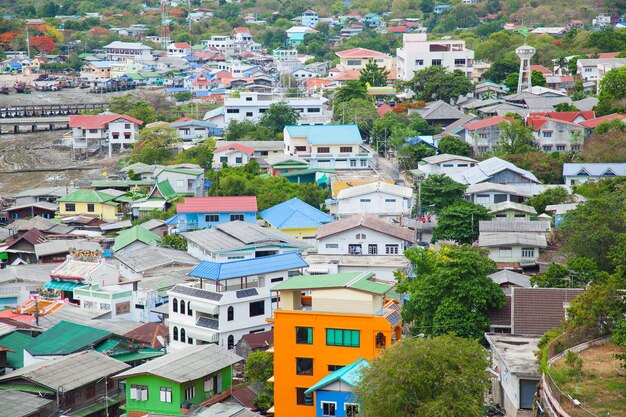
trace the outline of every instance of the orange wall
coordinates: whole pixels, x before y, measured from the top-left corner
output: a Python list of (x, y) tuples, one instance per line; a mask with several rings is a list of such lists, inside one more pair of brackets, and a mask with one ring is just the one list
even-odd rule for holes
[[(388, 321), (382, 316), (323, 313), (307, 311), (274, 310), (274, 400), (275, 417), (315, 417), (315, 406), (300, 406), (296, 404), (296, 387), (308, 388), (330, 373), (327, 365), (347, 365), (361, 358), (370, 360), (379, 353), (375, 343), (375, 335), (381, 331), (385, 336), (387, 345), (390, 345), (393, 329)], [(360, 347), (339, 347), (326, 345), (326, 328), (360, 330)], [(296, 357), (313, 358), (313, 376), (296, 375)], [(296, 327), (313, 327), (313, 344), (296, 344)]]

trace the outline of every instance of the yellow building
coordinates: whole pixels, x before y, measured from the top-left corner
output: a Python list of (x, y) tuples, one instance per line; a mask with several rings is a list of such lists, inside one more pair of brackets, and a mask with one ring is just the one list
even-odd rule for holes
[(385, 298), (385, 294), (392, 289), (391, 285), (375, 281), (372, 272), (355, 272), (329, 275), (293, 277), (273, 288), (278, 294), (278, 306), (269, 320), (274, 323), (274, 375), (270, 380), (274, 382), (274, 417), (312, 417), (316, 415), (314, 394), (305, 394), (306, 390), (332, 372), (361, 358), (371, 361), (383, 348), (401, 337), (401, 319), (399, 303)]
[(114, 220), (120, 215), (119, 210), (119, 204), (113, 201), (115, 196), (92, 190), (78, 190), (63, 197), (59, 201), (59, 216), (62, 217), (82, 214), (95, 215), (104, 220)]

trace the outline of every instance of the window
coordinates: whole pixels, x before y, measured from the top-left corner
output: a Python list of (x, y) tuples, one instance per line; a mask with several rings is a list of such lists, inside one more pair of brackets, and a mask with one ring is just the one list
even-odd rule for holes
[(544, 147), (543, 145), (543, 150), (546, 151), (552, 151), (553, 146), (551, 145), (545, 145)]
[(271, 283), (281, 282), (285, 279), (283, 277), (279, 277), (277, 278), (273, 278), (271, 279)]
[(180, 312), (181, 314), (185, 314), (185, 304), (184, 300), (180, 300)]
[(422, 59), (416, 59), (415, 61), (415, 65), (419, 66), (423, 66), (424, 64), (424, 60)]
[(89, 133), (92, 134), (97, 134), (98, 132), (98, 130), (96, 129), (89, 129)]
[(160, 400), (161, 402), (170, 403), (172, 402), (172, 389), (170, 388), (161, 387), (160, 390)]
[(366, 235), (361, 233), (357, 234), (356, 234), (355, 238), (358, 240), (362, 240), (366, 239)]
[(228, 157), (220, 157), (220, 163), (228, 162)]
[(242, 214), (233, 214), (231, 215), (230, 216), (230, 221), (243, 221), (244, 219), (244, 215)]
[(395, 203), (396, 201), (396, 199), (385, 199), (385, 201), (384, 199), (385, 203)]
[(227, 310), (227, 321), (233, 321), (234, 319), (234, 307), (230, 306), (229, 306)]
[(432, 66), (441, 66), (442, 64), (442, 60), (440, 59), (433, 59), (431, 63)]
[(190, 300), (187, 304), (187, 314), (188, 316), (192, 316), (192, 310), (190, 302)]
[(296, 327), (296, 343), (299, 344), (312, 344), (313, 342), (313, 329), (310, 327)]
[(340, 146), (340, 152), (343, 153), (351, 153), (352, 151), (352, 147), (349, 147), (345, 146), (347, 147), (342, 146), (341, 148)]
[(242, 162), (242, 157), (237, 157), (235, 158), (236, 160), (234, 161), (238, 164), (241, 164)]
[(533, 258), (535, 254), (535, 252), (534, 248), (522, 248), (522, 257), (525, 258)]
[(245, 100), (248, 101), (252, 101), (252, 97), (246, 97)]
[(443, 164), (441, 165), (445, 168), (450, 168), (454, 167), (454, 164)]
[(263, 315), (265, 314), (265, 305), (263, 300), (259, 301), (249, 303), (249, 316), (252, 317)]
[(329, 372), (333, 372), (340, 369), (344, 367), (346, 365), (328, 365), (328, 370)]
[(543, 131), (543, 137), (546, 138), (551, 138), (553, 133), (552, 131)]
[(571, 150), (574, 151), (579, 151), (580, 149), (580, 145), (571, 145)]
[(350, 167), (356, 167), (357, 165), (357, 161), (355, 160), (350, 160), (349, 163)]
[(87, 203), (87, 211), (90, 212), (95, 212), (95, 204), (93, 204), (89, 203), (88, 205)]
[(174, 313), (178, 312), (178, 300), (175, 298), (174, 298), (172, 303), (173, 311)]
[(229, 335), (227, 339), (227, 348), (228, 350), (232, 350), (234, 347), (234, 337), (233, 335)]
[(306, 389), (308, 388), (296, 388), (296, 401), (297, 405), (311, 406), (315, 405), (313, 403), (313, 399), (311, 394), (305, 394)]
[(357, 66), (361, 65), (361, 61), (360, 59), (358, 60), (347, 60), (347, 65), (350, 66)]
[(307, 147), (305, 146), (295, 146), (295, 150), (301, 152), (305, 152), (307, 149)]
[(361, 164), (360, 162), (361, 167), (366, 167), (367, 165), (367, 160), (361, 160)]
[(180, 328), (180, 341), (184, 343), (185, 343), (186, 339), (186, 333), (185, 329)]
[(464, 66), (466, 64), (466, 60), (464, 59), (455, 59), (454, 62), (455, 66)]
[(246, 117), (253, 117), (253, 112), (246, 112)]
[(322, 416), (335, 416), (336, 414), (336, 403), (334, 402), (327, 402), (323, 401), (321, 402), (322, 410)]
[(399, 252), (399, 245), (395, 244), (389, 244), (385, 245), (385, 253), (388, 254), (398, 254)]
[(195, 396), (195, 385), (192, 384), (185, 387), (185, 401), (188, 401), (194, 398)]
[(184, 187), (184, 180), (176, 180), (176, 183), (177, 187)]
[(480, 139), (486, 139), (488, 138), (488, 134), (484, 133), (479, 133), (478, 135)]
[(131, 385), (130, 396), (131, 400), (142, 401), (147, 401), (148, 399), (148, 388), (147, 386), (137, 385)]
[(564, 151), (566, 150), (566, 146), (564, 145), (557, 145), (556, 148), (557, 151)]
[(329, 346), (360, 347), (360, 331), (358, 330), (331, 329), (326, 329), (326, 344)]
[(371, 199), (360, 199), (360, 202), (363, 203), (367, 203), (371, 202)]
[(378, 245), (374, 244), (369, 244), (368, 247), (368, 254), (371, 255), (377, 255), (377, 253)]
[(65, 203), (65, 211), (68, 212), (75, 212), (75, 204), (71, 203)]
[(346, 417), (357, 417), (359, 413), (359, 406), (358, 404), (350, 403), (345, 403), (345, 407)]
[(330, 153), (330, 148), (328, 147), (318, 147), (317, 149), (317, 153)]
[(208, 214), (206, 215), (205, 216), (205, 222), (209, 222), (207, 223), (214, 222), (219, 222), (219, 215), (215, 214)]
[(296, 358), (296, 374), (299, 375), (313, 375), (313, 359), (311, 358)]
[(338, 249), (339, 245), (337, 244), (325, 244), (325, 247), (329, 249)]
[(178, 342), (179, 338), (178, 328), (175, 326), (174, 326), (173, 331), (173, 340)]
[(375, 340), (377, 349), (378, 348), (382, 348), (386, 346), (386, 338), (384, 334), (380, 332), (379, 333), (377, 333)]
[(499, 257), (504, 258), (508, 258), (512, 257), (512, 248), (510, 247), (501, 247), (503, 248), (499, 248)]
[(321, 109), (319, 108), (308, 108), (307, 111), (309, 113), (320, 113), (321, 111)]
[(125, 129), (130, 129), (131, 127), (131, 125), (129, 124), (125, 124)]
[(233, 114), (234, 113), (239, 113), (239, 109), (227, 109), (226, 112), (229, 113)]

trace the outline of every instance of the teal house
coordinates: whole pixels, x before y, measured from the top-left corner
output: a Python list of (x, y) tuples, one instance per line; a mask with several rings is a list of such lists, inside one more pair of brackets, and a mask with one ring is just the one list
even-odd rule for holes
[(147, 414), (170, 415), (184, 415), (194, 405), (200, 404), (210, 399), (221, 395), (226, 396), (230, 393), (232, 384), (232, 365), (244, 359), (235, 354), (214, 344), (185, 347), (119, 374), (115, 378), (125, 380), (126, 390), (126, 417), (143, 416)]

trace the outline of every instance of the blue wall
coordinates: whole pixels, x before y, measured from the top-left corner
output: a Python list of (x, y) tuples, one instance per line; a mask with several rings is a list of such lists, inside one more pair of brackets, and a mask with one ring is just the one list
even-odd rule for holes
[[(221, 213), (212, 213), (209, 212), (205, 213), (179, 213), (187, 218), (187, 227), (190, 229), (203, 229), (213, 227), (220, 224), (230, 222), (230, 218), (231, 214), (237, 215), (242, 213), (244, 216), (244, 222), (252, 223), (256, 223), (256, 212), (243, 212)], [(219, 216), (219, 220), (216, 222), (206, 222), (206, 215), (215, 215)]]
[(336, 412), (335, 417), (346, 417), (344, 405), (346, 403), (356, 403), (356, 401), (353, 393), (349, 392), (335, 392), (331, 391), (317, 390), (315, 393), (316, 417), (324, 417), (322, 413), (322, 407), (321, 402), (336, 402)]

